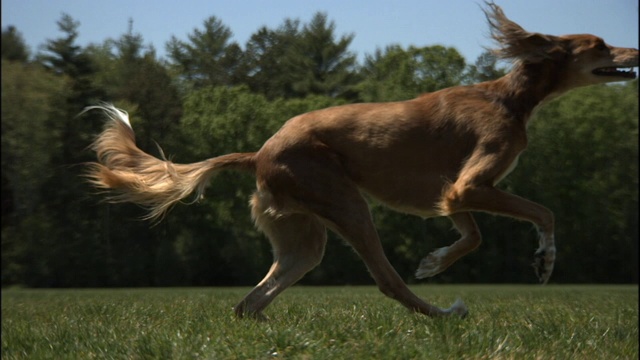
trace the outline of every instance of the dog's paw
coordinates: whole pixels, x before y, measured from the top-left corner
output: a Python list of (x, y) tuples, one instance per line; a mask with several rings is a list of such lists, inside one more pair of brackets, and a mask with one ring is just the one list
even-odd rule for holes
[(421, 279), (434, 276), (439, 273), (443, 271), (449, 266), (445, 264), (445, 259), (448, 252), (448, 247), (444, 247), (435, 250), (421, 260), (420, 264), (415, 274), (416, 278)]
[(537, 276), (541, 284), (546, 284), (550, 277), (554, 267), (555, 258), (556, 254), (556, 250), (554, 246), (544, 248), (540, 248), (535, 252), (534, 257), (534, 261), (532, 265)]
[(467, 307), (461, 299), (457, 299), (448, 310), (447, 308), (446, 312), (450, 314), (455, 314), (461, 317), (462, 318), (466, 318), (468, 314), (468, 309)]

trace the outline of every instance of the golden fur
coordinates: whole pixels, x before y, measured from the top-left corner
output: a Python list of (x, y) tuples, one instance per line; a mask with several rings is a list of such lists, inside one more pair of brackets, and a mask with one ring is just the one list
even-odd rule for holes
[(453, 314), (466, 315), (467, 309), (461, 301), (446, 309), (441, 309), (422, 300), (412, 293), (387, 260), (372, 221), (368, 206), (361, 193), (366, 193), (393, 209), (422, 217), (449, 216), (462, 237), (450, 246), (436, 250), (423, 259), (416, 273), (419, 278), (434, 276), (480, 245), (481, 237), (471, 212), (481, 211), (529, 221), (539, 228), (540, 245), (535, 254), (535, 268), (541, 282), (546, 283), (552, 271), (555, 255), (553, 213), (542, 206), (498, 189), (494, 186), (514, 168), (519, 155), (527, 146), (526, 126), (532, 112), (538, 105), (575, 87), (635, 78), (635, 73), (616, 69), (638, 66), (638, 50), (612, 47), (594, 35), (554, 36), (528, 32), (507, 18), (497, 5), (487, 4), (486, 13), (492, 36), (499, 44), (496, 55), (514, 62), (510, 73), (499, 79), (470, 86), (458, 86), (422, 95), (409, 101), (353, 104), (313, 111), (292, 118), (256, 152), (224, 155), (193, 164), (177, 164), (150, 156), (138, 149), (126, 113), (109, 106), (101, 106), (113, 119), (93, 145), (100, 161), (90, 166), (89, 178), (97, 187), (115, 190), (114, 201), (129, 201), (148, 207), (150, 218), (159, 218), (175, 203), (192, 193), (201, 194), (212, 176), (219, 171), (229, 169), (243, 170), (255, 175), (257, 189), (251, 200), (252, 215), (256, 224), (269, 238), (274, 248), (274, 262), (266, 277), (235, 308), (237, 315), (261, 316), (262, 310), (280, 293), (319, 263), (323, 255), (327, 228), (337, 233), (350, 243), (363, 260), (382, 292), (412, 310), (432, 316)]

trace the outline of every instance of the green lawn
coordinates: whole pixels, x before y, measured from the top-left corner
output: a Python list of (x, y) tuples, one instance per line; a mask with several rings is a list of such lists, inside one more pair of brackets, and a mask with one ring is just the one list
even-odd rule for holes
[(441, 307), (447, 307), (458, 297), (463, 298), (471, 311), (467, 318), (430, 319), (407, 311), (395, 302), (386, 298), (373, 287), (295, 287), (282, 294), (264, 313), (271, 319), (265, 322), (235, 319), (230, 308), (250, 289), (244, 288), (110, 289), (98, 290), (39, 290), (11, 289), (2, 291), (2, 359), (262, 359), (280, 358), (303, 359), (628, 359), (638, 359), (638, 286), (534, 286), (424, 285), (412, 287), (420, 296)]

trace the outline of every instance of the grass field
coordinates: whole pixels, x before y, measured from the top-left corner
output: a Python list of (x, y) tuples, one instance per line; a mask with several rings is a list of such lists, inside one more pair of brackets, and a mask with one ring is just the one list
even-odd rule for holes
[(395, 302), (386, 298), (373, 287), (295, 287), (282, 294), (264, 313), (271, 318), (265, 322), (235, 319), (230, 308), (250, 289), (244, 288), (108, 289), (100, 290), (39, 290), (11, 289), (2, 291), (2, 359), (308, 359), (638, 359), (638, 286), (451, 286), (426, 285), (412, 287), (420, 296), (441, 307), (449, 306), (457, 297), (463, 297), (471, 312), (466, 319), (432, 319), (410, 313)]

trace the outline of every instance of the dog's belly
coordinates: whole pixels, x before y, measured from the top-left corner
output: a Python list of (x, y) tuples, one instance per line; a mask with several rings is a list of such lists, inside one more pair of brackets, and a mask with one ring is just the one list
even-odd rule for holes
[(442, 192), (442, 188), (446, 183), (441, 177), (436, 175), (422, 174), (420, 175), (389, 174), (378, 176), (361, 181), (359, 185), (362, 191), (390, 208), (400, 212), (419, 216), (424, 218), (437, 216), (439, 215), (437, 205), (440, 199)]

